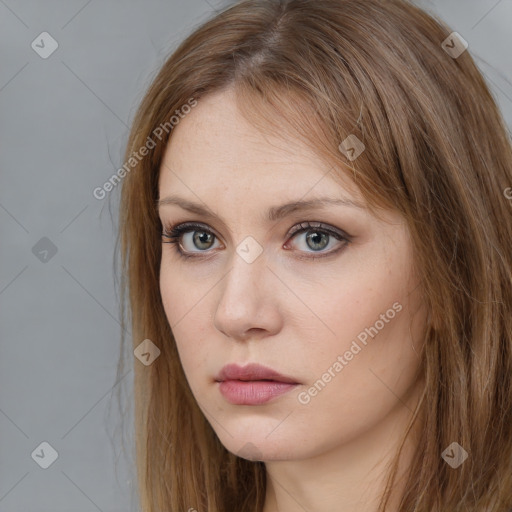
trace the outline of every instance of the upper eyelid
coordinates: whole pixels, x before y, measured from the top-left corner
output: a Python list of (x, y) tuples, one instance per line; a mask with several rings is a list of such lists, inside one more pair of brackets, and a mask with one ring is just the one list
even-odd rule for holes
[(341, 229), (319, 221), (303, 221), (294, 225), (293, 229), (289, 232), (291, 236), (292, 235), (303, 230), (308, 229), (317, 229), (321, 231), (333, 232), (343, 236), (349, 237), (350, 236)]

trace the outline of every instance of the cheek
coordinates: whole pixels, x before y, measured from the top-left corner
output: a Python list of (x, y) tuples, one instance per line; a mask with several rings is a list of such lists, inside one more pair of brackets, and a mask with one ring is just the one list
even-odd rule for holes
[[(317, 336), (302, 343), (306, 353), (302, 359), (308, 371), (308, 382), (313, 386), (320, 378), (318, 398), (314, 399), (319, 407), (339, 406), (341, 411), (348, 413), (347, 405), (364, 416), (371, 415), (376, 403), (384, 409), (395, 404), (398, 396), (406, 391), (414, 383), (420, 362), (421, 344), (426, 317), (424, 308), (418, 309), (421, 305), (417, 283), (410, 279), (410, 261), (406, 251), (394, 251), (392, 257), (387, 257), (386, 250), (381, 249), (370, 252), (377, 258), (361, 258), (348, 264), (330, 279), (328, 290), (305, 292), (312, 310), (320, 312), (319, 316), (328, 329), (315, 319), (319, 329)], [(305, 332), (312, 319), (310, 314), (297, 328)]]
[[(333, 380), (339, 381), (341, 393), (362, 398), (376, 391), (376, 377), (372, 372), (384, 379), (389, 378), (390, 385), (395, 385), (397, 375), (408, 381), (414, 377), (419, 360), (421, 335), (421, 328), (424, 323), (425, 315), (415, 314), (417, 308), (407, 293), (395, 286), (380, 287), (380, 283), (374, 282), (375, 286), (360, 283), (353, 289), (347, 289), (336, 297), (332, 301), (323, 311), (323, 322), (328, 325), (328, 330), (320, 324), (315, 336), (303, 341), (304, 356), (303, 360), (305, 367), (310, 369), (308, 376), (311, 382), (319, 378), (341, 358), (342, 370), (338, 365), (333, 370), (339, 377)], [(296, 328), (303, 332), (307, 332), (312, 320), (304, 317), (303, 323)], [(383, 385), (377, 384), (377, 388), (385, 389)]]
[[(397, 323), (404, 312), (397, 312), (397, 309), (404, 309), (409, 300), (408, 295), (408, 285), (405, 278), (408, 269), (406, 261), (388, 258), (383, 261), (370, 257), (366, 258), (354, 255), (351, 259), (347, 258), (340, 267), (329, 273), (329, 279), (322, 280), (328, 285), (320, 286), (321, 281), (314, 281), (303, 282), (297, 294), (306, 298), (305, 303), (314, 314), (301, 315), (301, 321), (304, 328), (313, 321), (318, 327), (320, 335), (316, 339), (319, 348), (328, 346), (337, 351), (348, 350), (352, 341), (360, 334), (364, 342), (365, 332), (377, 323), (378, 332), (385, 331), (389, 324)], [(372, 253), (382, 254), (382, 250), (375, 249)]]
[[(420, 356), (414, 350), (410, 332), (410, 309), (404, 300), (402, 309), (379, 330), (382, 324), (377, 324), (377, 332), (370, 328), (375, 326), (379, 314), (386, 311), (389, 303), (384, 300), (382, 309), (376, 302), (373, 309), (368, 306), (362, 316), (360, 310), (351, 318), (347, 316), (344, 325), (341, 321), (337, 324), (340, 333), (344, 328), (347, 334), (342, 333), (325, 347), (321, 350), (310, 350), (306, 358), (309, 378), (296, 399), (301, 405), (295, 408), (294, 416), (299, 436), (306, 436), (309, 448), (321, 446), (325, 449), (333, 448), (336, 444), (349, 442), (384, 421), (393, 410), (403, 413), (413, 409), (414, 405), (408, 401), (408, 395), (414, 388), (420, 363)], [(368, 334), (365, 345), (356, 336), (361, 333)]]
[(204, 343), (206, 322), (210, 321), (205, 308), (207, 302), (204, 294), (208, 293), (204, 289), (191, 287), (188, 281), (180, 278), (179, 273), (175, 270), (168, 270), (162, 269), (160, 275), (160, 291), (163, 305), (167, 320), (172, 330), (182, 365), (187, 378), (202, 370), (208, 357), (208, 345)]
[(194, 328), (194, 323), (190, 320), (193, 318), (195, 322), (200, 318), (202, 318), (201, 309), (204, 309), (207, 299), (207, 295), (211, 284), (200, 276), (198, 277), (184, 277), (184, 268), (173, 261), (168, 262), (163, 260), (160, 271), (160, 292), (167, 319), (173, 331), (181, 329), (184, 334), (190, 332), (190, 327)]

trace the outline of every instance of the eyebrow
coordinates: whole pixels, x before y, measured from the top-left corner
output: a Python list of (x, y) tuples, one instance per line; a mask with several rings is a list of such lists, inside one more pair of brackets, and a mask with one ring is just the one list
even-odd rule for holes
[[(315, 209), (333, 205), (340, 206), (345, 206), (362, 209), (366, 209), (363, 205), (346, 198), (319, 197), (308, 200), (302, 200), (294, 201), (278, 206), (270, 207), (267, 211), (267, 218), (271, 223), (298, 211)], [(217, 215), (208, 207), (174, 195), (172, 195), (156, 201), (156, 206), (159, 210), (162, 206), (169, 205), (176, 205), (192, 213), (211, 218), (217, 218)]]

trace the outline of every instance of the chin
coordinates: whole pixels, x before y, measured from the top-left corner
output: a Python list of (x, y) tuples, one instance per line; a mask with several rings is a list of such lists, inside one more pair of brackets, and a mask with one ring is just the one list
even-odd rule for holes
[(294, 459), (301, 455), (297, 453), (299, 445), (304, 457), (308, 455), (304, 452), (304, 443), (299, 443), (283, 430), (280, 434), (274, 433), (268, 434), (273, 430), (267, 428), (263, 429), (259, 432), (254, 432), (254, 427), (251, 434), (244, 428), (238, 436), (235, 432), (229, 431), (232, 437), (224, 431), (219, 436), (220, 441), (227, 450), (236, 455), (247, 460), (258, 461), (289, 460)]

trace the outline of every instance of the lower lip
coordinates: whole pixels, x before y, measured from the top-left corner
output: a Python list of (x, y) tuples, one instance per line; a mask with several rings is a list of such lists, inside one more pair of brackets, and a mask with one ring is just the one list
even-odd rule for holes
[(219, 383), (219, 389), (223, 396), (231, 403), (237, 405), (258, 405), (263, 404), (275, 397), (283, 394), (298, 386), (295, 384), (273, 381), (252, 381), (226, 380)]

